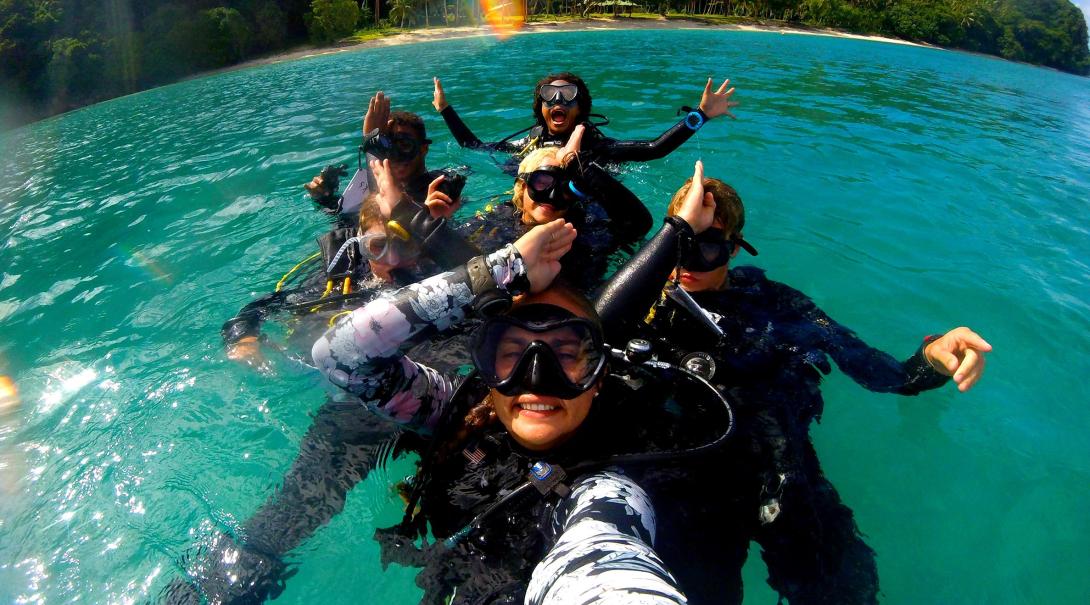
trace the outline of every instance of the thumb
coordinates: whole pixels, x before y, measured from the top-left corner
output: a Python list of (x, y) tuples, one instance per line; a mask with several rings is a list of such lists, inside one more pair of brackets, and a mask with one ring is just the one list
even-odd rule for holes
[(445, 179), (445, 175), (439, 175), (429, 184), (428, 189), (428, 195), (432, 194), (437, 190), (439, 186)]
[(713, 85), (713, 81), (711, 77), (710, 76), (707, 80), (704, 90), (703, 94), (706, 96), (709, 94)]
[(930, 352), (930, 356), (933, 362), (933, 366), (936, 365), (946, 369), (949, 375), (953, 375), (959, 367), (959, 361), (957, 357), (947, 350), (935, 347)]

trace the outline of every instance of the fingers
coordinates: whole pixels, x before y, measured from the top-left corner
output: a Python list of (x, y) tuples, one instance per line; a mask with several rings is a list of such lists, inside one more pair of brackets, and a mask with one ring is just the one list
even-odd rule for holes
[(959, 392), (965, 392), (972, 388), (982, 375), (984, 370), (985, 360), (983, 356), (972, 349), (968, 349), (960, 366), (954, 374), (953, 379), (958, 386)]
[(929, 347), (930, 351), (928, 351), (932, 367), (941, 373), (946, 375), (951, 376), (956, 372), (959, 366), (959, 361), (957, 357), (949, 351), (937, 346)]
[(439, 78), (434, 76), (433, 80), (434, 84), (435, 92), (439, 94), (443, 94), (444, 92)]
[(710, 208), (714, 209), (716, 205), (714, 197), (711, 192), (705, 192), (703, 199), (703, 208)]
[[(723, 94), (729, 84), (730, 80), (729, 79), (725, 79), (721, 86), (716, 90), (717, 94)], [(729, 92), (725, 93), (728, 95), (732, 94), (734, 89), (732, 87)], [(709, 77), (709, 83), (712, 81)]]
[(713, 85), (713, 81), (710, 76), (707, 80), (703, 93), (706, 98), (710, 93)]
[(969, 328), (963, 327), (959, 327), (949, 333), (955, 336), (966, 346), (984, 352), (991, 352), (992, 346), (980, 336)]
[(425, 205), (431, 209), (432, 204), (453, 205), (453, 200), (445, 193), (441, 191), (430, 192), (425, 201)]
[(693, 182), (693, 186), (699, 185), (701, 189), (703, 189), (704, 173), (704, 168), (703, 164), (701, 160), (696, 160), (694, 167)]
[(445, 175), (441, 175), (436, 178), (429, 184), (428, 189), (427, 196), (430, 197), (437, 192), (438, 188), (445, 179)]

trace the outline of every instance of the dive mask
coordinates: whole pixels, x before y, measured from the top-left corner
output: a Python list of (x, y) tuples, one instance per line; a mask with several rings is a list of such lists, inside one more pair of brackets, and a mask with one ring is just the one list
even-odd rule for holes
[(395, 134), (389, 135), (380, 132), (376, 129), (364, 136), (363, 151), (381, 159), (388, 159), (394, 162), (408, 162), (416, 158), (419, 154), (423, 145), (431, 143), (430, 139), (419, 140), (411, 135), (403, 134)]
[(540, 88), (539, 95), (543, 102), (548, 106), (562, 105), (569, 106), (574, 104), (578, 93), (578, 87), (574, 84), (555, 85), (551, 84), (545, 84)]
[(421, 247), (412, 236), (409, 231), (396, 221), (392, 220), (386, 223), (382, 232), (366, 233), (358, 237), (359, 248), (366, 258), (383, 262), (389, 262), (394, 256), (400, 261), (413, 260), (419, 257), (422, 252)]
[(586, 195), (577, 188), (567, 169), (557, 166), (545, 166), (531, 172), (518, 174), (518, 178), (525, 182), (529, 196), (535, 202), (539, 204), (548, 204), (559, 210), (566, 210), (576, 201), (586, 199)]
[(727, 264), (736, 246), (740, 247), (752, 255), (757, 255), (756, 249), (742, 238), (735, 235), (727, 239), (723, 229), (715, 228), (709, 228), (694, 238), (691, 245), (679, 262), (682, 267), (691, 271), (703, 272), (715, 270)]
[(572, 399), (592, 388), (604, 371), (608, 355), (600, 328), (588, 319), (577, 317), (563, 308), (547, 304), (531, 304), (516, 308), (511, 313), (488, 319), (477, 332), (472, 351), (474, 364), (485, 384), (508, 396), (529, 393)]

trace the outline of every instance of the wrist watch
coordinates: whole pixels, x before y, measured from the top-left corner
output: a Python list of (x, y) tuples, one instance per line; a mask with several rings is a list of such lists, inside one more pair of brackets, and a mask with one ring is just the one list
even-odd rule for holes
[(705, 115), (700, 110), (695, 110), (688, 113), (684, 119), (684, 123), (686, 127), (693, 131), (698, 130), (703, 125), (706, 120)]

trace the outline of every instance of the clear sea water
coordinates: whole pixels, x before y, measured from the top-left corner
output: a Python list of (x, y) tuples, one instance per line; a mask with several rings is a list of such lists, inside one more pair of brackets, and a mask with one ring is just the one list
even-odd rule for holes
[[(705, 76), (731, 76), (738, 88), (738, 121), (717, 120), (665, 160), (625, 167), (624, 180), (658, 214), (697, 158), (739, 190), (748, 208), (747, 238), (762, 251), (754, 262), (800, 290), (875, 346), (907, 357), (925, 334), (970, 325), (995, 345), (984, 380), (968, 395), (949, 387), (914, 398), (869, 393), (836, 371), (826, 382), (827, 413), (813, 434), (825, 467), (877, 552), (884, 603), (1085, 603), (1090, 601), (1090, 397), (1087, 334), (1090, 327), (1090, 80), (962, 53), (822, 37), (715, 31), (612, 31), (522, 36), (503, 42), (482, 38), (348, 52), (216, 75), (117, 99), (0, 135), (0, 372), (15, 379), (22, 404), (0, 414), (0, 601), (16, 603), (126, 603), (148, 599), (180, 571), (185, 550), (218, 531), (235, 529), (277, 485), (324, 394), (311, 370), (273, 351), (266, 375), (225, 359), (218, 326), (309, 252), (328, 221), (301, 199), (301, 184), (328, 162), (354, 162), (361, 116), (370, 95), (381, 87), (402, 108), (425, 114), (433, 140), (429, 164), (469, 164), (475, 171), (466, 192), (478, 202), (510, 186), (487, 154), (459, 150), (430, 106), (432, 74), (443, 77), (451, 101), (483, 138), (496, 138), (527, 125), (532, 83), (546, 71), (570, 67), (588, 79), (597, 109), (614, 120), (606, 131), (621, 138), (651, 138), (673, 123), (678, 106), (697, 103)], [(279, 603), (415, 603), (411, 569), (381, 571), (371, 533), (399, 518), (399, 500), (388, 486), (412, 468), (403, 460), (373, 474), (351, 494), (345, 511), (290, 558), (301, 565)], [(755, 549), (746, 568), (747, 603), (775, 603)]]

